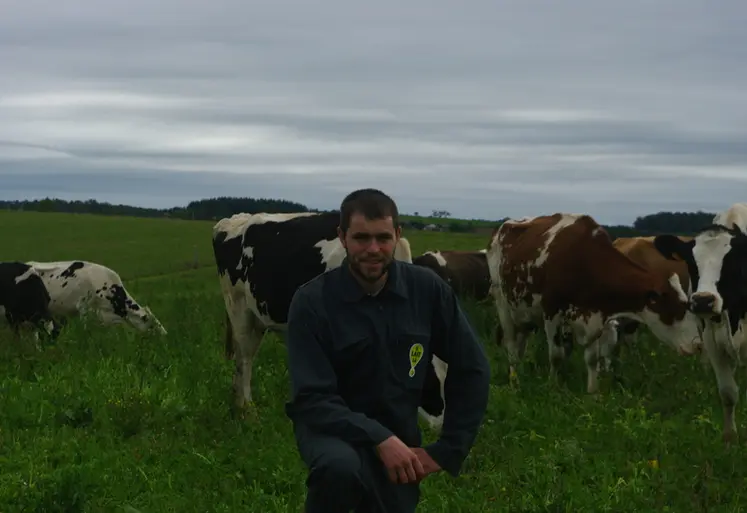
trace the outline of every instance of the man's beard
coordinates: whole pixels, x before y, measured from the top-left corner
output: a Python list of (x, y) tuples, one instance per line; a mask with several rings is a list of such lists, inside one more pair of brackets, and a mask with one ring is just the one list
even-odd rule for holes
[[(371, 260), (366, 258), (362, 261), (358, 261), (351, 257), (348, 252), (348, 260), (350, 268), (360, 279), (370, 283), (374, 283), (387, 273), (388, 270), (392, 263), (392, 260), (387, 260), (385, 256), (384, 258)], [(381, 265), (381, 271), (375, 275), (372, 275), (364, 273), (361, 267), (364, 264), (369, 262), (380, 263)]]

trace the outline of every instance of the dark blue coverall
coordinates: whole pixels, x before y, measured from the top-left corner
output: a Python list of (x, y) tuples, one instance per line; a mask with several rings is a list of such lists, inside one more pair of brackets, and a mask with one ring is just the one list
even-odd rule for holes
[[(386, 285), (376, 297), (368, 295), (351, 274), (346, 259), (340, 267), (322, 274), (303, 285), (294, 294), (289, 311), (287, 339), (292, 398), (286, 405), (286, 413), (292, 421), (300, 455), (308, 468), (306, 513), (413, 513), (419, 501), (419, 484), (393, 484), (388, 479), (386, 470), (375, 451), (375, 446), (394, 434), (410, 447), (419, 447), (422, 441), (418, 421), (418, 409), (427, 365), (434, 353), (449, 365), (445, 388), (446, 412), (441, 436), (436, 442), (425, 447), (430, 456), (448, 473), (456, 477), (474, 442), (487, 406), (490, 376), (489, 362), (451, 287), (429, 269), (396, 261), (390, 266)], [(416, 357), (421, 347), (423, 356), (418, 361), (411, 359), (411, 348)]]

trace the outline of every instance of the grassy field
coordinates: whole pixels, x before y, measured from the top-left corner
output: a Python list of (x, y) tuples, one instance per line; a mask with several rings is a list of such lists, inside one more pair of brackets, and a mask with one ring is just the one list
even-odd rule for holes
[[(253, 387), (259, 415), (253, 420), (236, 420), (229, 413), (232, 365), (222, 357), (223, 307), (209, 245), (211, 223), (31, 213), (1, 213), (0, 228), (6, 236), (0, 252), (3, 259), (86, 259), (103, 262), (119, 271), (132, 295), (152, 308), (170, 333), (165, 338), (138, 335), (124, 328), (83, 327), (79, 322), (70, 323), (58, 343), (39, 352), (29, 340), (14, 346), (3, 332), (0, 354), (0, 512), (263, 512), (301, 512), (305, 476), (283, 408), (288, 389), (283, 340), (268, 335), (256, 360)], [(420, 512), (522, 512), (743, 511), (747, 506), (744, 490), (747, 466), (742, 446), (726, 450), (720, 442), (721, 416), (713, 373), (698, 360), (678, 357), (647, 336), (623, 351), (620, 380), (604, 379), (603, 396), (597, 400), (586, 396), (581, 350), (573, 352), (562, 386), (554, 387), (547, 381), (547, 357), (543, 339), (534, 339), (522, 372), (522, 389), (508, 388), (505, 356), (492, 343), (492, 309), (464, 302), (468, 312), (482, 336), (493, 367), (491, 398), (485, 422), (460, 479), (435, 474), (424, 482)], [(414, 250), (485, 247), (485, 236), (408, 232)]]

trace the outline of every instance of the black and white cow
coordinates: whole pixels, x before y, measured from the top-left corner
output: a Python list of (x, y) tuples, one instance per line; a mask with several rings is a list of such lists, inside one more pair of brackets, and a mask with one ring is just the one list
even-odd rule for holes
[(25, 263), (34, 268), (43, 281), (51, 298), (49, 307), (52, 314), (64, 318), (92, 314), (106, 325), (127, 324), (140, 331), (154, 330), (163, 335), (168, 333), (148, 307), (140, 305), (127, 291), (118, 273), (103, 265), (81, 260), (69, 261), (46, 262), (30, 261)]
[(728, 444), (737, 438), (735, 407), (738, 401), (739, 390), (734, 378), (735, 369), (747, 360), (747, 203), (738, 203), (714, 217), (713, 225), (701, 230), (691, 241), (684, 241), (672, 235), (659, 235), (654, 240), (655, 247), (668, 259), (681, 259), (686, 262), (691, 281), (690, 310), (699, 317), (702, 324), (703, 347), (715, 373), (723, 409), (723, 438)]
[(49, 309), (50, 296), (41, 278), (32, 267), (22, 262), (0, 262), (0, 302), (4, 315), (15, 335), (18, 335), (20, 326), (27, 322), (33, 324), (39, 331), (45, 331), (50, 338), (54, 339), (59, 335), (60, 327), (53, 319)]
[[(266, 330), (285, 332), (290, 302), (297, 288), (321, 273), (340, 266), (346, 254), (337, 233), (339, 213), (259, 213), (255, 214), (237, 214), (219, 221), (213, 228), (213, 247), (223, 296), (227, 313), (225, 337), (227, 358), (236, 358), (236, 368), (233, 381), (236, 407), (242, 408), (252, 401), (251, 382), (253, 361)], [(420, 414), (434, 429), (441, 426), (444, 403), (442, 382), (445, 375), (446, 364), (434, 357), (433, 366), (429, 366)], [(407, 239), (401, 238), (395, 250), (394, 259), (412, 263), (411, 249)]]

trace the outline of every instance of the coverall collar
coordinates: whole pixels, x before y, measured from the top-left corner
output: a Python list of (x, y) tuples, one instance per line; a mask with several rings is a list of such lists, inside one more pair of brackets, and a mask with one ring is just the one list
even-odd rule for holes
[[(345, 257), (341, 265), (343, 293), (343, 299), (348, 302), (354, 302), (359, 301), (369, 294), (367, 293), (352, 274), (349, 265), (348, 257)], [(407, 300), (408, 296), (406, 285), (402, 276), (400, 266), (404, 264), (398, 260), (394, 260), (388, 269), (386, 283), (378, 295), (388, 293), (392, 293)]]

